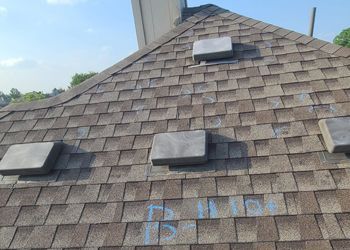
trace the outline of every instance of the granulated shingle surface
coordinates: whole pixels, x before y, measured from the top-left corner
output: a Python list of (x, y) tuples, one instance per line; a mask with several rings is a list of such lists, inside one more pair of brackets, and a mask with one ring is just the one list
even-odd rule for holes
[[(348, 162), (330, 163), (320, 161), (319, 152), (326, 151), (317, 121), (322, 118), (350, 116), (350, 50), (236, 14), (211, 5), (207, 5), (187, 13), (188, 19), (163, 37), (77, 87), (49, 100), (8, 106), (0, 111), (0, 158), (4, 155), (9, 146), (16, 143), (63, 140), (65, 146), (52, 172), (43, 176), (0, 176), (0, 248), (74, 248), (122, 247), (132, 249), (347, 249), (350, 243), (350, 175)], [(156, 133), (204, 129), (209, 133), (208, 162), (198, 167), (185, 166), (178, 169), (150, 166), (150, 155), (153, 138)], [(193, 40), (231, 36), (237, 62), (215, 65), (195, 67), (191, 57)]]

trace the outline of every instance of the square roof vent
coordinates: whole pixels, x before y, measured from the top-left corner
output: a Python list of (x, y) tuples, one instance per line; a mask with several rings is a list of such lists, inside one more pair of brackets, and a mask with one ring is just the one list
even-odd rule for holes
[(222, 38), (207, 39), (203, 40), (195, 41), (193, 47), (193, 60), (197, 62), (200, 61), (204, 61), (222, 59), (233, 57), (233, 51), (232, 42), (230, 37), (220, 37)]
[(44, 142), (42, 143), (18, 144), (10, 146), (0, 163), (0, 174), (5, 175), (32, 175), (47, 174), (54, 165), (57, 158), (60, 152), (62, 144), (59, 142)]
[(328, 152), (333, 153), (350, 153), (350, 117), (343, 117), (341, 118), (337, 118), (323, 119), (319, 121), (319, 126), (323, 136)]
[(196, 131), (177, 132), (171, 133), (164, 133), (155, 135), (153, 142), (151, 156), (151, 161), (153, 165), (166, 165), (173, 166), (190, 164), (199, 164), (207, 162), (207, 136), (205, 130), (198, 130)]

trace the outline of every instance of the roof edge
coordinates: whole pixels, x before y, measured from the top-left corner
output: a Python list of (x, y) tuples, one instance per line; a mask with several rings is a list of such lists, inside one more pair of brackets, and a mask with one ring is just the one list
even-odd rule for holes
[(256, 28), (264, 31), (271, 32), (280, 36), (286, 38), (290, 40), (296, 41), (307, 46), (314, 48), (337, 57), (342, 57), (346, 59), (350, 60), (350, 48), (345, 47), (338, 45), (316, 38), (297, 32), (287, 29), (271, 24), (251, 18), (232, 12), (227, 13), (219, 14), (220, 16), (235, 20), (241, 17), (242, 23), (253, 28)]
[(56, 96), (41, 100), (25, 103), (12, 103), (0, 109), (0, 113), (7, 113), (6, 115), (13, 111), (26, 111), (47, 108), (67, 102), (87, 91), (107, 79), (114, 74), (120, 71), (133, 63), (137, 60), (151, 52), (177, 36), (185, 32), (196, 24), (209, 16), (219, 9), (219, 7), (209, 4), (204, 6), (200, 10), (173, 29), (154, 41), (148, 45), (138, 50), (129, 56), (115, 64), (105, 70), (86, 80), (80, 84)]
[(56, 96), (42, 100), (25, 103), (16, 103), (8, 105), (0, 109), (0, 113), (16, 111), (26, 111), (52, 107), (66, 102), (78, 96), (97, 85), (134, 62), (172, 39), (188, 30), (196, 24), (211, 15), (216, 14), (223, 17), (235, 20), (240, 19), (241, 23), (264, 31), (271, 32), (287, 39), (296, 41), (300, 43), (322, 51), (331, 55), (344, 58), (350, 60), (350, 48), (344, 47), (300, 33), (267, 23), (235, 13), (212, 4), (208, 4), (200, 6), (199, 11), (187, 19), (175, 28), (154, 41), (150, 44), (144, 47), (117, 63), (75, 87)]

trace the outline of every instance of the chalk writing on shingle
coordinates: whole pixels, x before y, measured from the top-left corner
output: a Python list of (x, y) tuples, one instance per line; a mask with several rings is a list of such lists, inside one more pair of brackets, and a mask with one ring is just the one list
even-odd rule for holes
[[(144, 234), (144, 244), (148, 245), (152, 244), (158, 240), (159, 231), (164, 231), (166, 236), (161, 237), (161, 241), (169, 241), (174, 239), (179, 231), (182, 231), (182, 234), (187, 231), (192, 230), (196, 228), (196, 224), (192, 222), (187, 222), (180, 227), (176, 227), (168, 223), (159, 224), (159, 222), (153, 221), (154, 211), (163, 212), (165, 221), (169, 221), (174, 220), (176, 214), (172, 209), (162, 206), (152, 204), (148, 206), (148, 212), (146, 228)], [(264, 213), (264, 209), (270, 215), (276, 214), (277, 210), (277, 205), (273, 200), (269, 199), (265, 205), (260, 199), (245, 199), (243, 205), (245, 209), (248, 216), (262, 216)], [(197, 219), (205, 219), (204, 213), (208, 210), (209, 218), (213, 219), (218, 218), (218, 208), (216, 203), (214, 199), (208, 199), (208, 205), (204, 206), (202, 201), (200, 199), (197, 203), (197, 206), (194, 206), (193, 209), (197, 210)], [(237, 216), (239, 212), (239, 208), (238, 206), (239, 200), (234, 197), (229, 197), (229, 206), (223, 209), (228, 209), (233, 217)]]
[(209, 96), (204, 96), (202, 97), (204, 102), (209, 103), (214, 103), (215, 101), (215, 99), (213, 97)]
[(216, 218), (218, 217), (218, 213), (217, 210), (216, 205), (213, 199), (209, 199), (209, 217), (212, 218)]
[(250, 216), (259, 216), (263, 215), (263, 208), (260, 201), (256, 199), (248, 199), (244, 201), (244, 204), (247, 211), (247, 215)]
[(279, 100), (270, 100), (270, 104), (271, 103), (273, 108), (278, 108), (280, 105), (281, 104)]
[(279, 127), (274, 127), (273, 130), (274, 134), (274, 138), (279, 138), (283, 135), (289, 134), (288, 133), (288, 126), (277, 126)]
[(214, 121), (213, 119), (213, 127), (216, 128), (220, 128), (221, 126), (222, 121), (221, 121), (220, 117), (216, 117)]

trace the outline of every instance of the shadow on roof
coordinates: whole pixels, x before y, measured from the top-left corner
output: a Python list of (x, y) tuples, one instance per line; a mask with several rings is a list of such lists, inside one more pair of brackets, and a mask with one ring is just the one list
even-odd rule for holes
[(256, 60), (263, 59), (261, 56), (260, 50), (257, 46), (248, 44), (238, 43), (233, 43), (233, 51), (234, 55), (233, 58), (240, 61), (249, 60), (253, 59)]
[(32, 183), (39, 182), (38, 185), (42, 182), (71, 182), (82, 181), (86, 180), (91, 179), (94, 161), (95, 161), (95, 155), (92, 153), (82, 149), (75, 145), (71, 145), (65, 143), (61, 152), (53, 168), (48, 174), (44, 175), (33, 175), (19, 176), (17, 183), (25, 182)]
[(247, 170), (251, 165), (250, 160), (248, 156), (248, 145), (244, 142), (240, 142), (236, 141), (230, 137), (218, 134), (208, 133), (209, 138), (208, 139), (208, 155), (209, 159), (207, 163), (203, 164), (183, 166), (169, 166), (169, 173), (189, 173), (212, 172), (220, 171), (225, 170), (229, 171), (238, 170)]

